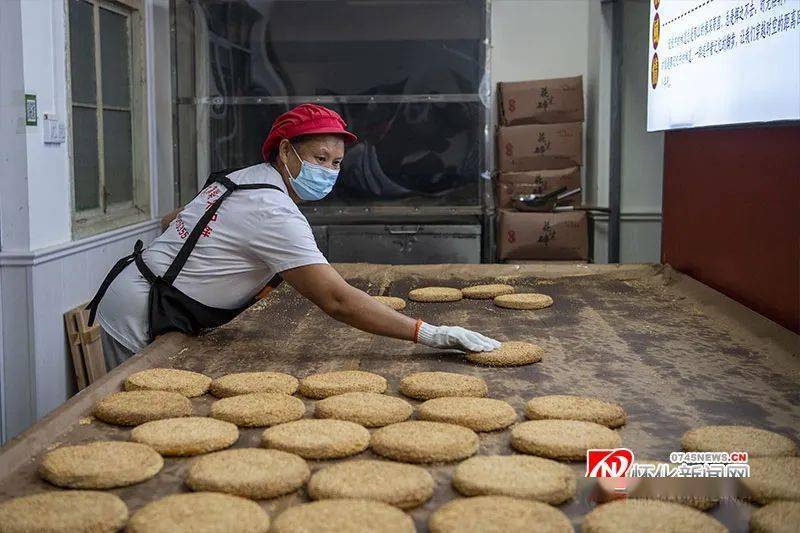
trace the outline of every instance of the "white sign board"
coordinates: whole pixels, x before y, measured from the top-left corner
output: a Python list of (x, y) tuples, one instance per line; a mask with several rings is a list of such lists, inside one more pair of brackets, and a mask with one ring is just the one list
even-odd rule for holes
[(761, 122), (800, 120), (800, 0), (650, 0), (650, 20), (648, 70), (648, 131)]

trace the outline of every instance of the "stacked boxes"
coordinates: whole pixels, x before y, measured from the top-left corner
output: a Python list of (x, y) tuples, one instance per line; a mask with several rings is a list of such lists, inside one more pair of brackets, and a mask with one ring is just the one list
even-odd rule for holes
[(503, 126), (499, 128), (497, 136), (498, 148), (498, 165), (501, 172), (515, 172), (537, 170), (551, 170), (568, 168), (582, 165), (582, 150), (583, 124), (577, 123), (533, 125)]
[[(511, 197), (523, 195), (553, 191), (565, 187), (569, 190), (581, 187), (581, 176), (580, 167), (570, 167), (565, 169), (553, 170), (511, 172), (504, 172), (499, 175), (496, 189), (498, 206), (509, 209), (512, 205)], [(580, 194), (568, 199), (565, 204), (580, 208), (581, 202)]]
[(501, 209), (499, 213), (498, 253), (500, 259), (574, 260), (586, 260), (588, 256), (588, 234), (586, 213), (581, 211), (546, 212), (538, 213), (516, 211), (512, 209)]
[(498, 84), (498, 91), (500, 102), (501, 123), (505, 126), (512, 126), (530, 124), (559, 124), (579, 122), (584, 122), (584, 106), (582, 76), (576, 77), (517, 82), (502, 82)]
[[(584, 112), (582, 76), (570, 78), (504, 83), (498, 83), (501, 125), (497, 133), (497, 165), (500, 172), (497, 180), (498, 226), (498, 259), (586, 260), (588, 256), (588, 227), (586, 214), (583, 210), (539, 213), (514, 211), (511, 200), (513, 196), (535, 193), (543, 194), (566, 186), (568, 190), (580, 187), (583, 146), (583, 130)], [(581, 206), (580, 196), (575, 196), (567, 204), (577, 208)]]

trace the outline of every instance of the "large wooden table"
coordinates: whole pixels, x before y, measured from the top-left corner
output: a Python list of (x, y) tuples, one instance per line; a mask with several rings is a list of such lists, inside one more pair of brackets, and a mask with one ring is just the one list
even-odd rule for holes
[[(368, 335), (331, 320), (285, 285), (228, 325), (195, 339), (169, 333), (72, 399), (0, 449), (0, 500), (53, 488), (36, 476), (37, 461), (47, 449), (60, 444), (105, 439), (127, 439), (129, 430), (88, 419), (94, 401), (118, 389), (125, 376), (140, 369), (163, 366), (194, 370), (214, 377), (238, 371), (269, 370), (287, 372), (301, 378), (315, 372), (342, 369), (360, 369), (378, 373), (390, 380), (388, 394), (396, 395), (400, 378), (415, 371), (442, 370), (477, 375), (487, 380), (490, 396), (511, 402), (522, 418), (524, 402), (532, 396), (546, 394), (580, 394), (616, 400), (626, 408), (630, 420), (620, 431), (624, 444), (641, 457), (662, 458), (680, 449), (680, 436), (689, 428), (709, 424), (745, 424), (778, 431), (798, 440), (800, 424), (798, 337), (701, 284), (666, 267), (651, 265), (608, 266), (598, 265), (526, 265), (417, 266), (337, 265), (348, 281), (372, 294), (405, 296), (410, 288), (428, 285), (464, 286), (475, 283), (501, 281), (513, 284), (520, 291), (536, 291), (552, 295), (556, 304), (542, 311), (513, 311), (494, 307), (490, 301), (465, 301), (442, 304), (409, 303), (406, 313), (434, 324), (461, 325), (502, 340), (525, 340), (541, 344), (547, 350), (543, 362), (523, 367), (494, 369), (470, 365), (456, 352), (438, 352), (414, 344)], [(145, 483), (112, 491), (122, 497), (133, 511), (162, 496), (186, 490), (182, 482), (191, 459), (168, 459), (161, 473)], [(444, 502), (457, 496), (449, 484), (455, 465), (428, 466), (438, 483), (433, 499), (412, 513), (421, 532), (430, 513)], [(577, 526), (592, 506), (593, 482), (583, 478), (584, 464), (574, 463), (579, 497), (561, 507)], [(725, 502), (711, 512), (734, 531), (745, 531), (751, 508), (748, 504)], [(481, 434), (480, 454), (510, 454), (509, 431)], [(261, 503), (271, 515), (307, 499), (303, 492)], [(243, 429), (237, 447), (258, 446), (261, 429)], [(197, 414), (207, 414), (212, 397), (192, 399)], [(314, 471), (329, 462), (311, 462)], [(309, 415), (313, 416), (313, 401), (306, 401)]]

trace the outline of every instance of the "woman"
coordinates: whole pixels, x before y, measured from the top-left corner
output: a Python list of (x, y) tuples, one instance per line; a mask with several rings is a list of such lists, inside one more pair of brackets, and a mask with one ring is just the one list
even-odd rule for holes
[(263, 163), (241, 169), (213, 174), (202, 191), (187, 206), (165, 217), (166, 230), (145, 249), (139, 241), (132, 254), (121, 259), (109, 273), (90, 304), (91, 320), (96, 316), (103, 330), (103, 344), (109, 369), (140, 351), (159, 334), (173, 330), (191, 334), (228, 322), (283, 280), (335, 319), (370, 333), (412, 341), (436, 348), (456, 348), (469, 351), (488, 351), (499, 347), (499, 342), (460, 327), (434, 326), (398, 313), (346, 282), (327, 262), (317, 247), (309, 224), (296, 205), (304, 201), (320, 200), (328, 194), (335, 183), (347, 143), (357, 140), (338, 114), (322, 106), (304, 103), (277, 118), (262, 147)]

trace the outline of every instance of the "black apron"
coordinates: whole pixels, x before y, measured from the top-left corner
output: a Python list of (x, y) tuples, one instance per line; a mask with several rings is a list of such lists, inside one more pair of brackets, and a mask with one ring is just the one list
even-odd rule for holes
[[(135, 244), (133, 253), (120, 259), (109, 272), (86, 309), (90, 310), (89, 325), (93, 324), (100, 301), (113, 281), (131, 262), (135, 262), (137, 268), (150, 285), (148, 311), (148, 334), (150, 343), (159, 335), (171, 331), (177, 331), (194, 335), (207, 328), (217, 327), (230, 321), (253, 304), (256, 298), (238, 309), (225, 309), (208, 306), (191, 298), (176, 288), (173, 284), (209, 222), (227, 197), (237, 190), (272, 189), (283, 192), (279, 187), (269, 184), (249, 184), (237, 185), (225, 176), (238, 169), (228, 169), (211, 174), (204, 188), (216, 181), (227, 189), (205, 212), (198, 221), (171, 264), (163, 276), (156, 276), (142, 260), (143, 243), (140, 239)], [(273, 288), (277, 287), (282, 280), (280, 274), (276, 274), (267, 285)]]

